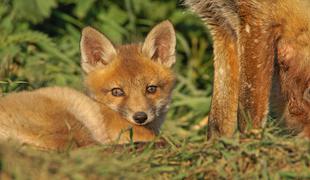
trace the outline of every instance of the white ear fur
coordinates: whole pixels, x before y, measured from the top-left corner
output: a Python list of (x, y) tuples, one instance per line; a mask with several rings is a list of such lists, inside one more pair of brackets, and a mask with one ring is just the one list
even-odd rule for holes
[(87, 73), (101, 67), (103, 67), (109, 63), (113, 58), (116, 54), (116, 50), (112, 44), (104, 35), (93, 28), (91, 27), (87, 27), (82, 30), (82, 35), (80, 43), (81, 57), (81, 65), (83, 70)]
[(176, 41), (175, 32), (172, 24), (167, 20), (166, 20), (155, 26), (149, 33), (146, 38), (142, 47), (142, 53), (153, 60), (167, 67), (171, 67), (175, 62), (176, 61), (175, 56), (175, 51)]

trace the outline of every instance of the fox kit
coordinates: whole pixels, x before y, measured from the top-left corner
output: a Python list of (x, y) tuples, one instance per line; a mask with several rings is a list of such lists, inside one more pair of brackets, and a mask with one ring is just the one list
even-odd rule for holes
[(284, 115), (288, 126), (302, 131), (305, 136), (310, 137), (310, 10), (310, 2), (306, 0), (225, 0), (186, 0), (186, 4), (204, 20), (210, 29), (214, 40), (215, 68), (215, 74), (212, 105), (209, 117), (209, 137), (220, 135), (232, 136), (238, 124), (239, 130), (244, 131), (249, 120), (255, 128), (260, 128), (265, 122), (269, 107), (279, 115)]
[[(175, 34), (172, 24), (168, 21), (164, 21), (153, 28), (142, 44), (135, 44), (115, 46), (102, 34), (89, 26), (83, 29), (80, 45), (81, 51), (81, 65), (86, 74), (84, 79), (87, 95), (69, 88), (54, 87), (41, 89), (29, 92), (12, 93), (0, 99), (0, 139), (4, 140), (11, 139), (24, 143), (36, 146), (43, 149), (64, 149), (70, 143), (76, 146), (83, 146), (96, 143), (110, 143), (115, 141), (121, 143), (129, 142), (132, 135), (133, 141), (150, 141), (159, 133), (159, 129), (164, 121), (175, 79), (174, 75), (170, 68), (175, 62)], [(132, 128), (133, 134), (129, 133), (128, 128)]]

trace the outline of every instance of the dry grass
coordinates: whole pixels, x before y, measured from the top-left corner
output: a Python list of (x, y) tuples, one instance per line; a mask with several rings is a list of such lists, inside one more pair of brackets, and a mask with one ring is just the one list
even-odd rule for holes
[(205, 140), (205, 136), (194, 133), (188, 137), (184, 138), (174, 136), (163, 137), (159, 142), (155, 143), (128, 145), (112, 145), (88, 147), (74, 150), (70, 150), (63, 152), (51, 152), (39, 151), (29, 147), (10, 144), (3, 144), (0, 146), (1, 156), (1, 171), (2, 177), (17, 179), (119, 179), (227, 179), (310, 179), (310, 142), (302, 139), (278, 137), (271, 134), (271, 128), (262, 131), (257, 134), (240, 135), (236, 134), (234, 138), (228, 139), (224, 138), (211, 142)]

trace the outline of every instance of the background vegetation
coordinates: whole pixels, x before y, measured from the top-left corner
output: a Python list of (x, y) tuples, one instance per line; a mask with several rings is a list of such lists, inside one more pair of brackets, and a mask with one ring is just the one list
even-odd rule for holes
[(206, 142), (205, 137), (205, 127), (197, 128), (199, 123), (209, 110), (213, 75), (212, 64), (212, 43), (207, 31), (200, 20), (186, 11), (181, 2), (174, 0), (72, 0), (0, 0), (0, 92), (4, 95), (9, 92), (34, 89), (46, 86), (70, 86), (83, 91), (81, 70), (79, 64), (80, 57), (79, 50), (80, 33), (82, 28), (88, 25), (95, 27), (105, 34), (116, 44), (142, 41), (151, 27), (163, 20), (168, 19), (172, 21), (177, 32), (177, 62), (175, 69), (178, 79), (173, 98), (173, 102), (163, 129), (162, 138), (169, 142), (165, 145), (151, 143), (142, 147), (130, 145), (125, 147), (113, 146), (108, 146), (85, 148), (78, 150), (69, 150), (65, 152), (42, 152), (12, 144), (1, 144), (0, 149), (0, 178), (15, 179), (97, 179), (101, 178), (138, 179), (150, 178), (157, 179), (205, 179), (281, 179), (310, 178), (310, 144), (306, 141), (295, 138), (278, 137), (278, 128), (270, 124), (264, 131), (254, 134), (248, 134), (241, 138), (237, 133), (234, 139), (221, 139), (215, 142)]

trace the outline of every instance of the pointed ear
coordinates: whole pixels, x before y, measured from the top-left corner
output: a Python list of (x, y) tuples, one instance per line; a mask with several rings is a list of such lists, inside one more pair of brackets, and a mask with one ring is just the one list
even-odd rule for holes
[(93, 70), (100, 67), (103, 67), (109, 63), (113, 58), (116, 54), (116, 50), (112, 44), (104, 35), (93, 28), (89, 27), (87, 27), (82, 30), (82, 35), (80, 43), (81, 57), (81, 65), (83, 70), (87, 73), (88, 73)]
[(175, 51), (176, 41), (175, 32), (172, 24), (167, 20), (166, 20), (155, 26), (149, 33), (146, 38), (142, 47), (142, 53), (153, 60), (167, 67), (171, 67), (175, 62)]

